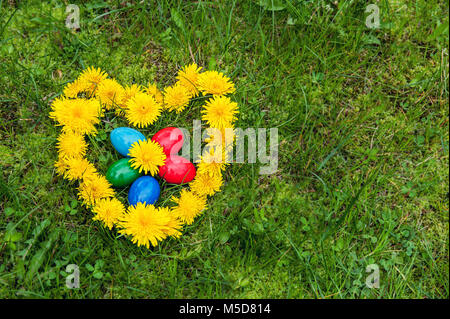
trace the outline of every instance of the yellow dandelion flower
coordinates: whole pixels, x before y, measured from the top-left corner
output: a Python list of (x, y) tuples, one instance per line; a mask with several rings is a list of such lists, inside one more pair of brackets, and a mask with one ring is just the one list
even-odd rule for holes
[(147, 126), (153, 124), (160, 115), (162, 108), (161, 104), (157, 102), (153, 97), (148, 94), (144, 93), (138, 93), (128, 101), (125, 111), (127, 119), (132, 125), (142, 128)]
[(106, 110), (112, 109), (123, 102), (124, 94), (124, 89), (116, 80), (112, 79), (104, 79), (98, 86), (96, 95), (99, 99), (102, 104), (105, 105)]
[(207, 152), (202, 156), (197, 170), (198, 174), (206, 174), (211, 176), (216, 175), (222, 176), (222, 171), (226, 170), (226, 165), (228, 165), (224, 160), (223, 152), (222, 148), (216, 147), (210, 147), (209, 152)]
[(139, 170), (139, 172), (145, 171), (144, 172), (146, 175), (148, 171), (151, 175), (155, 175), (159, 172), (159, 167), (165, 165), (166, 156), (160, 144), (151, 140), (144, 141), (140, 141), (133, 143), (127, 155), (131, 157), (130, 162), (132, 167)]
[(84, 177), (78, 189), (79, 191), (78, 195), (80, 199), (82, 199), (84, 204), (88, 206), (93, 205), (99, 200), (104, 198), (113, 197), (114, 193), (112, 186), (104, 176), (97, 174), (92, 174), (92, 175)]
[(188, 104), (191, 97), (189, 90), (185, 87), (178, 83), (173, 86), (166, 88), (164, 92), (164, 100), (165, 106), (168, 110), (172, 111), (176, 111), (176, 113), (181, 113)]
[(166, 214), (170, 216), (170, 220), (167, 224), (168, 229), (166, 231), (167, 235), (175, 238), (179, 238), (181, 235), (182, 221), (178, 218), (177, 217), (170, 208), (166, 207), (160, 207), (157, 209), (161, 211), (161, 213)]
[(54, 166), (58, 175), (62, 176), (66, 176), (65, 175), (67, 171), (68, 167), (67, 168), (66, 158), (62, 156), (59, 156), (58, 160), (55, 162)]
[(190, 189), (196, 194), (201, 197), (208, 195), (210, 196), (219, 191), (223, 183), (222, 176), (220, 175), (214, 175), (212, 176), (208, 174), (201, 174), (197, 172), (197, 174), (193, 181), (190, 184)]
[(224, 96), (215, 96), (211, 99), (209, 99), (203, 107), (202, 114), (202, 120), (205, 120), (211, 127), (223, 130), (228, 127), (232, 127), (232, 123), (236, 118), (235, 114), (239, 113), (238, 112), (237, 107), (237, 103), (231, 101), (228, 97)]
[(155, 208), (153, 205), (146, 205), (140, 202), (135, 206), (129, 206), (128, 212), (119, 219), (118, 225), (120, 228), (119, 233), (131, 236), (131, 241), (139, 246), (144, 246), (149, 248), (150, 244), (153, 246), (157, 246), (159, 242), (165, 239), (170, 234), (174, 234), (175, 230), (175, 227), (173, 223), (173, 217), (165, 210)]
[(78, 79), (81, 84), (86, 87), (90, 94), (94, 94), (96, 91), (97, 87), (101, 82), (107, 78), (108, 74), (99, 68), (88, 67), (87, 69), (82, 72)]
[(147, 94), (151, 95), (156, 101), (162, 105), (164, 104), (163, 101), (163, 96), (161, 92), (157, 87), (156, 84), (154, 84), (150, 82), (146, 88), (144, 90)]
[(66, 171), (64, 177), (70, 180), (77, 180), (86, 178), (95, 175), (97, 172), (96, 168), (87, 159), (79, 157), (68, 157), (63, 160), (66, 166)]
[(199, 90), (205, 94), (222, 95), (235, 92), (235, 88), (233, 82), (227, 77), (221, 73), (214, 71), (207, 71), (198, 75), (198, 86)]
[(115, 198), (105, 198), (98, 200), (92, 210), (95, 215), (92, 220), (97, 220), (102, 222), (107, 228), (111, 229), (118, 221), (122, 217), (125, 212), (125, 208), (123, 204), (119, 200)]
[(181, 85), (188, 89), (188, 90), (192, 96), (195, 96), (199, 94), (199, 91), (197, 87), (198, 85), (198, 78), (202, 67), (198, 67), (196, 63), (191, 64), (184, 67), (178, 72), (177, 79)]
[(123, 95), (121, 103), (117, 105), (116, 112), (117, 115), (124, 115), (125, 113), (126, 106), (128, 102), (131, 98), (134, 98), (137, 94), (142, 92), (142, 89), (140, 85), (132, 84), (131, 86), (127, 86), (124, 88)]
[(100, 104), (96, 100), (76, 99), (57, 98), (53, 102), (51, 106), (50, 118), (54, 119), (57, 123), (57, 125), (63, 126), (63, 131), (71, 131), (83, 134), (95, 134), (97, 131), (94, 125), (99, 123), (99, 117), (101, 110)]
[(87, 148), (87, 144), (82, 134), (71, 132), (73, 131), (66, 131), (68, 132), (63, 132), (59, 135), (58, 139), (57, 146), (58, 151), (61, 156), (70, 157), (81, 157), (85, 155)]
[(180, 192), (180, 198), (172, 197), (172, 201), (178, 205), (172, 209), (173, 214), (178, 218), (184, 223), (189, 225), (193, 223), (194, 219), (206, 208), (206, 196), (200, 196), (202, 197), (196, 195), (192, 192), (184, 189)]
[(63, 90), (63, 94), (65, 97), (72, 98), (77, 98), (79, 94), (86, 92), (88, 88), (84, 85), (84, 83), (77, 79), (73, 82), (69, 83), (65, 86)]

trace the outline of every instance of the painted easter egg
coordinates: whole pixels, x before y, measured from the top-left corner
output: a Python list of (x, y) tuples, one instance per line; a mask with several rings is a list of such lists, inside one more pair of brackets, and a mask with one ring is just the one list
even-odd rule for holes
[(152, 138), (152, 140), (159, 143), (163, 147), (164, 153), (168, 156), (171, 154), (177, 154), (180, 149), (181, 149), (183, 144), (184, 138), (182, 131), (178, 128), (174, 127), (169, 127), (162, 129), (155, 134)]
[(108, 169), (106, 173), (106, 178), (113, 186), (118, 187), (124, 187), (129, 185), (142, 175), (138, 170), (132, 168), (128, 158), (123, 158), (113, 163)]
[(134, 129), (127, 127), (120, 127), (111, 131), (110, 135), (110, 139), (112, 144), (117, 151), (123, 156), (127, 156), (130, 148), (132, 144), (140, 140), (145, 141), (146, 139), (144, 135), (140, 132)]
[(166, 159), (165, 165), (161, 166), (159, 170), (159, 176), (161, 177), (169, 183), (178, 184), (187, 183), (193, 180), (196, 174), (196, 170), (194, 165), (188, 160), (180, 156), (176, 155), (172, 155)]
[(147, 205), (154, 204), (158, 200), (160, 193), (160, 188), (159, 184), (156, 179), (150, 176), (141, 176), (133, 182), (130, 188), (128, 195), (128, 200), (130, 205), (135, 205), (139, 202), (146, 203)]

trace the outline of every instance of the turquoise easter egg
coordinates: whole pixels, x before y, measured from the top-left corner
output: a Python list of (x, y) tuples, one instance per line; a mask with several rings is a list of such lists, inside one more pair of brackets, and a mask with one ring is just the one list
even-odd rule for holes
[(110, 139), (113, 146), (120, 154), (124, 156), (128, 156), (128, 152), (132, 144), (140, 140), (145, 141), (146, 139), (144, 135), (140, 132), (134, 129), (127, 127), (119, 127), (111, 131), (110, 135)]
[(138, 170), (132, 168), (128, 158), (122, 158), (111, 165), (108, 169), (106, 173), (106, 178), (113, 186), (118, 187), (124, 187), (129, 185), (142, 175)]
[(154, 178), (150, 176), (141, 176), (133, 182), (130, 188), (128, 195), (128, 200), (130, 205), (136, 205), (138, 202), (145, 203), (148, 205), (153, 204), (158, 200), (160, 193), (160, 187), (158, 181)]

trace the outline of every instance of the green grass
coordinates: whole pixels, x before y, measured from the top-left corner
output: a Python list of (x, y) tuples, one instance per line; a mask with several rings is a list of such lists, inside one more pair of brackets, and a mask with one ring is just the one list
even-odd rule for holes
[[(449, 218), (448, 25), (449, 1), (380, 1), (381, 29), (366, 28), (366, 1), (282, 1), (284, 10), (272, 11), (254, 1), (157, 1), (144, 4), (139, 1), (80, 1), (81, 31), (74, 33), (64, 27), (66, 3), (55, 1), (46, 4), (38, 2), (0, 1), (0, 297), (7, 298), (130, 298), (449, 298)], [(56, 159), (55, 142), (59, 131), (48, 117), (50, 101), (88, 65), (100, 67), (124, 84), (157, 81), (161, 87), (171, 84), (179, 67), (194, 60), (203, 67), (224, 72), (236, 82), (237, 91), (234, 97), (241, 110), (237, 127), (277, 127), (279, 131), (279, 169), (275, 175), (259, 175), (259, 164), (235, 164), (229, 168), (223, 190), (208, 201), (209, 209), (190, 226), (179, 240), (168, 240), (152, 250), (142, 249), (91, 220), (92, 214), (77, 204), (76, 186), (56, 176), (53, 165)], [(121, 121), (112, 118), (91, 141), (91, 157), (102, 172), (118, 157), (108, 142), (108, 132)], [(172, 115), (145, 131), (149, 136), (166, 125), (192, 126), (192, 119), (199, 118), (198, 108), (183, 113), (178, 119)], [(79, 264), (81, 289), (65, 288), (67, 264)], [(380, 267), (380, 288), (368, 289), (365, 284), (369, 263)]]

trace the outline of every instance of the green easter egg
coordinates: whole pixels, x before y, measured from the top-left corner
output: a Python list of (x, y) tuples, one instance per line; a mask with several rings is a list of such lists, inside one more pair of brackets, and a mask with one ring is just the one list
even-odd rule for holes
[(106, 176), (107, 180), (115, 187), (125, 187), (129, 185), (142, 175), (138, 170), (132, 168), (129, 162), (129, 158), (124, 158), (117, 161), (110, 166), (107, 171)]

